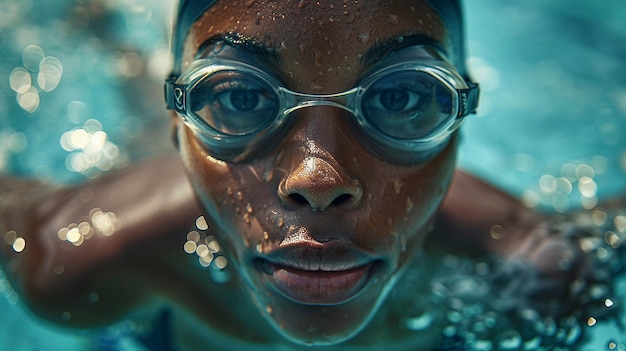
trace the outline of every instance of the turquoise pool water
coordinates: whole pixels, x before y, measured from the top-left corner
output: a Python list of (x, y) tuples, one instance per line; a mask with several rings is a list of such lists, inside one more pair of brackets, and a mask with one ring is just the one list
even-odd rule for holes
[[(483, 91), (479, 114), (465, 122), (459, 162), (461, 166), (524, 200), (528, 205), (559, 212), (593, 206), (598, 201), (626, 191), (626, 20), (626, 2), (619, 0), (596, 2), (577, 0), (530, 0), (506, 3), (496, 0), (472, 0), (466, 2), (470, 66)], [(123, 168), (133, 161), (171, 148), (164, 109), (152, 99), (161, 97), (161, 84), (169, 63), (165, 36), (172, 0), (90, 1), (88, 5), (68, 0), (0, 0), (0, 170), (64, 182), (82, 181), (116, 168)], [(88, 350), (91, 337), (54, 328), (33, 318), (4, 280), (0, 281), (0, 346), (1, 350)], [(617, 321), (599, 320), (584, 331), (590, 337), (581, 350), (626, 350), (626, 338)], [(136, 342), (123, 336), (132, 326), (124, 324), (109, 333), (122, 336), (117, 339), (117, 350), (142, 350)], [(609, 296), (618, 308), (626, 303), (626, 295)], [(616, 291), (626, 291), (626, 280), (618, 278)]]

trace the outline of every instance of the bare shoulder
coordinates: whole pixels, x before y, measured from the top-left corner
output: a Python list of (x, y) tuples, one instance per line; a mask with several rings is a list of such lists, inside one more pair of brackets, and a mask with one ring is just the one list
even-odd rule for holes
[[(472, 175), (461, 171), (456, 171), (448, 193), (441, 207), (435, 222), (435, 232), (444, 233), (448, 243), (474, 249), (481, 252), (504, 251), (509, 247), (518, 245), (518, 241), (545, 219), (544, 215), (526, 207), (516, 198)], [(435, 240), (442, 235), (435, 235)]]

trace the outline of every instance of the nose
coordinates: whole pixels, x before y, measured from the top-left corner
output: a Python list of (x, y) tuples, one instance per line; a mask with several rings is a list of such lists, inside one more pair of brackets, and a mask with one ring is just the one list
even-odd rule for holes
[(281, 181), (278, 191), (280, 198), (285, 202), (294, 205), (298, 205), (302, 204), (307, 205), (314, 211), (323, 211), (327, 209), (331, 206), (344, 206), (352, 208), (358, 205), (362, 197), (363, 192), (360, 184), (357, 180), (350, 178), (340, 166), (334, 166), (329, 162), (320, 157), (313, 156), (304, 158), (296, 168), (285, 178)]
[(348, 170), (349, 160), (353, 160), (361, 146), (355, 138), (349, 124), (349, 120), (342, 109), (328, 106), (316, 106), (302, 109), (297, 117), (292, 132), (293, 144), (290, 145), (295, 152), (287, 172), (281, 181), (278, 188), (278, 195), (284, 203), (294, 206), (308, 206), (314, 211), (324, 211), (333, 206), (348, 208), (354, 208), (359, 205), (363, 195), (362, 185)]

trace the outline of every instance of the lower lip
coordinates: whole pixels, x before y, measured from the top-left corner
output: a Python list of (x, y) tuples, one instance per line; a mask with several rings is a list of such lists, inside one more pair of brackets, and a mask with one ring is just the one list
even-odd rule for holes
[(368, 280), (369, 274), (372, 263), (351, 270), (339, 271), (309, 271), (301, 270), (269, 264), (270, 268), (271, 281), (282, 294), (296, 302), (314, 305), (333, 305), (342, 303), (347, 301), (356, 295), (364, 287)]

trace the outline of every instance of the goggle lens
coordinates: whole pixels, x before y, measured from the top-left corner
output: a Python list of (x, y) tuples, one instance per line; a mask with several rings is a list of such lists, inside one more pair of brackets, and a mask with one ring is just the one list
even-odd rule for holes
[(242, 72), (232, 71), (217, 71), (206, 76), (198, 81), (189, 91), (189, 95), (192, 112), (203, 120), (207, 125), (221, 133), (234, 136), (252, 134), (262, 129), (274, 119), (278, 112), (280, 103), (278, 98), (273, 90), (267, 83), (253, 75)]
[(361, 100), (361, 108), (364, 116), (372, 126), (391, 137), (406, 139), (417, 139), (428, 135), (449, 121), (453, 116), (453, 110), (454, 92), (441, 81), (428, 73), (417, 71), (401, 71), (386, 75), (376, 80), (368, 87)]

